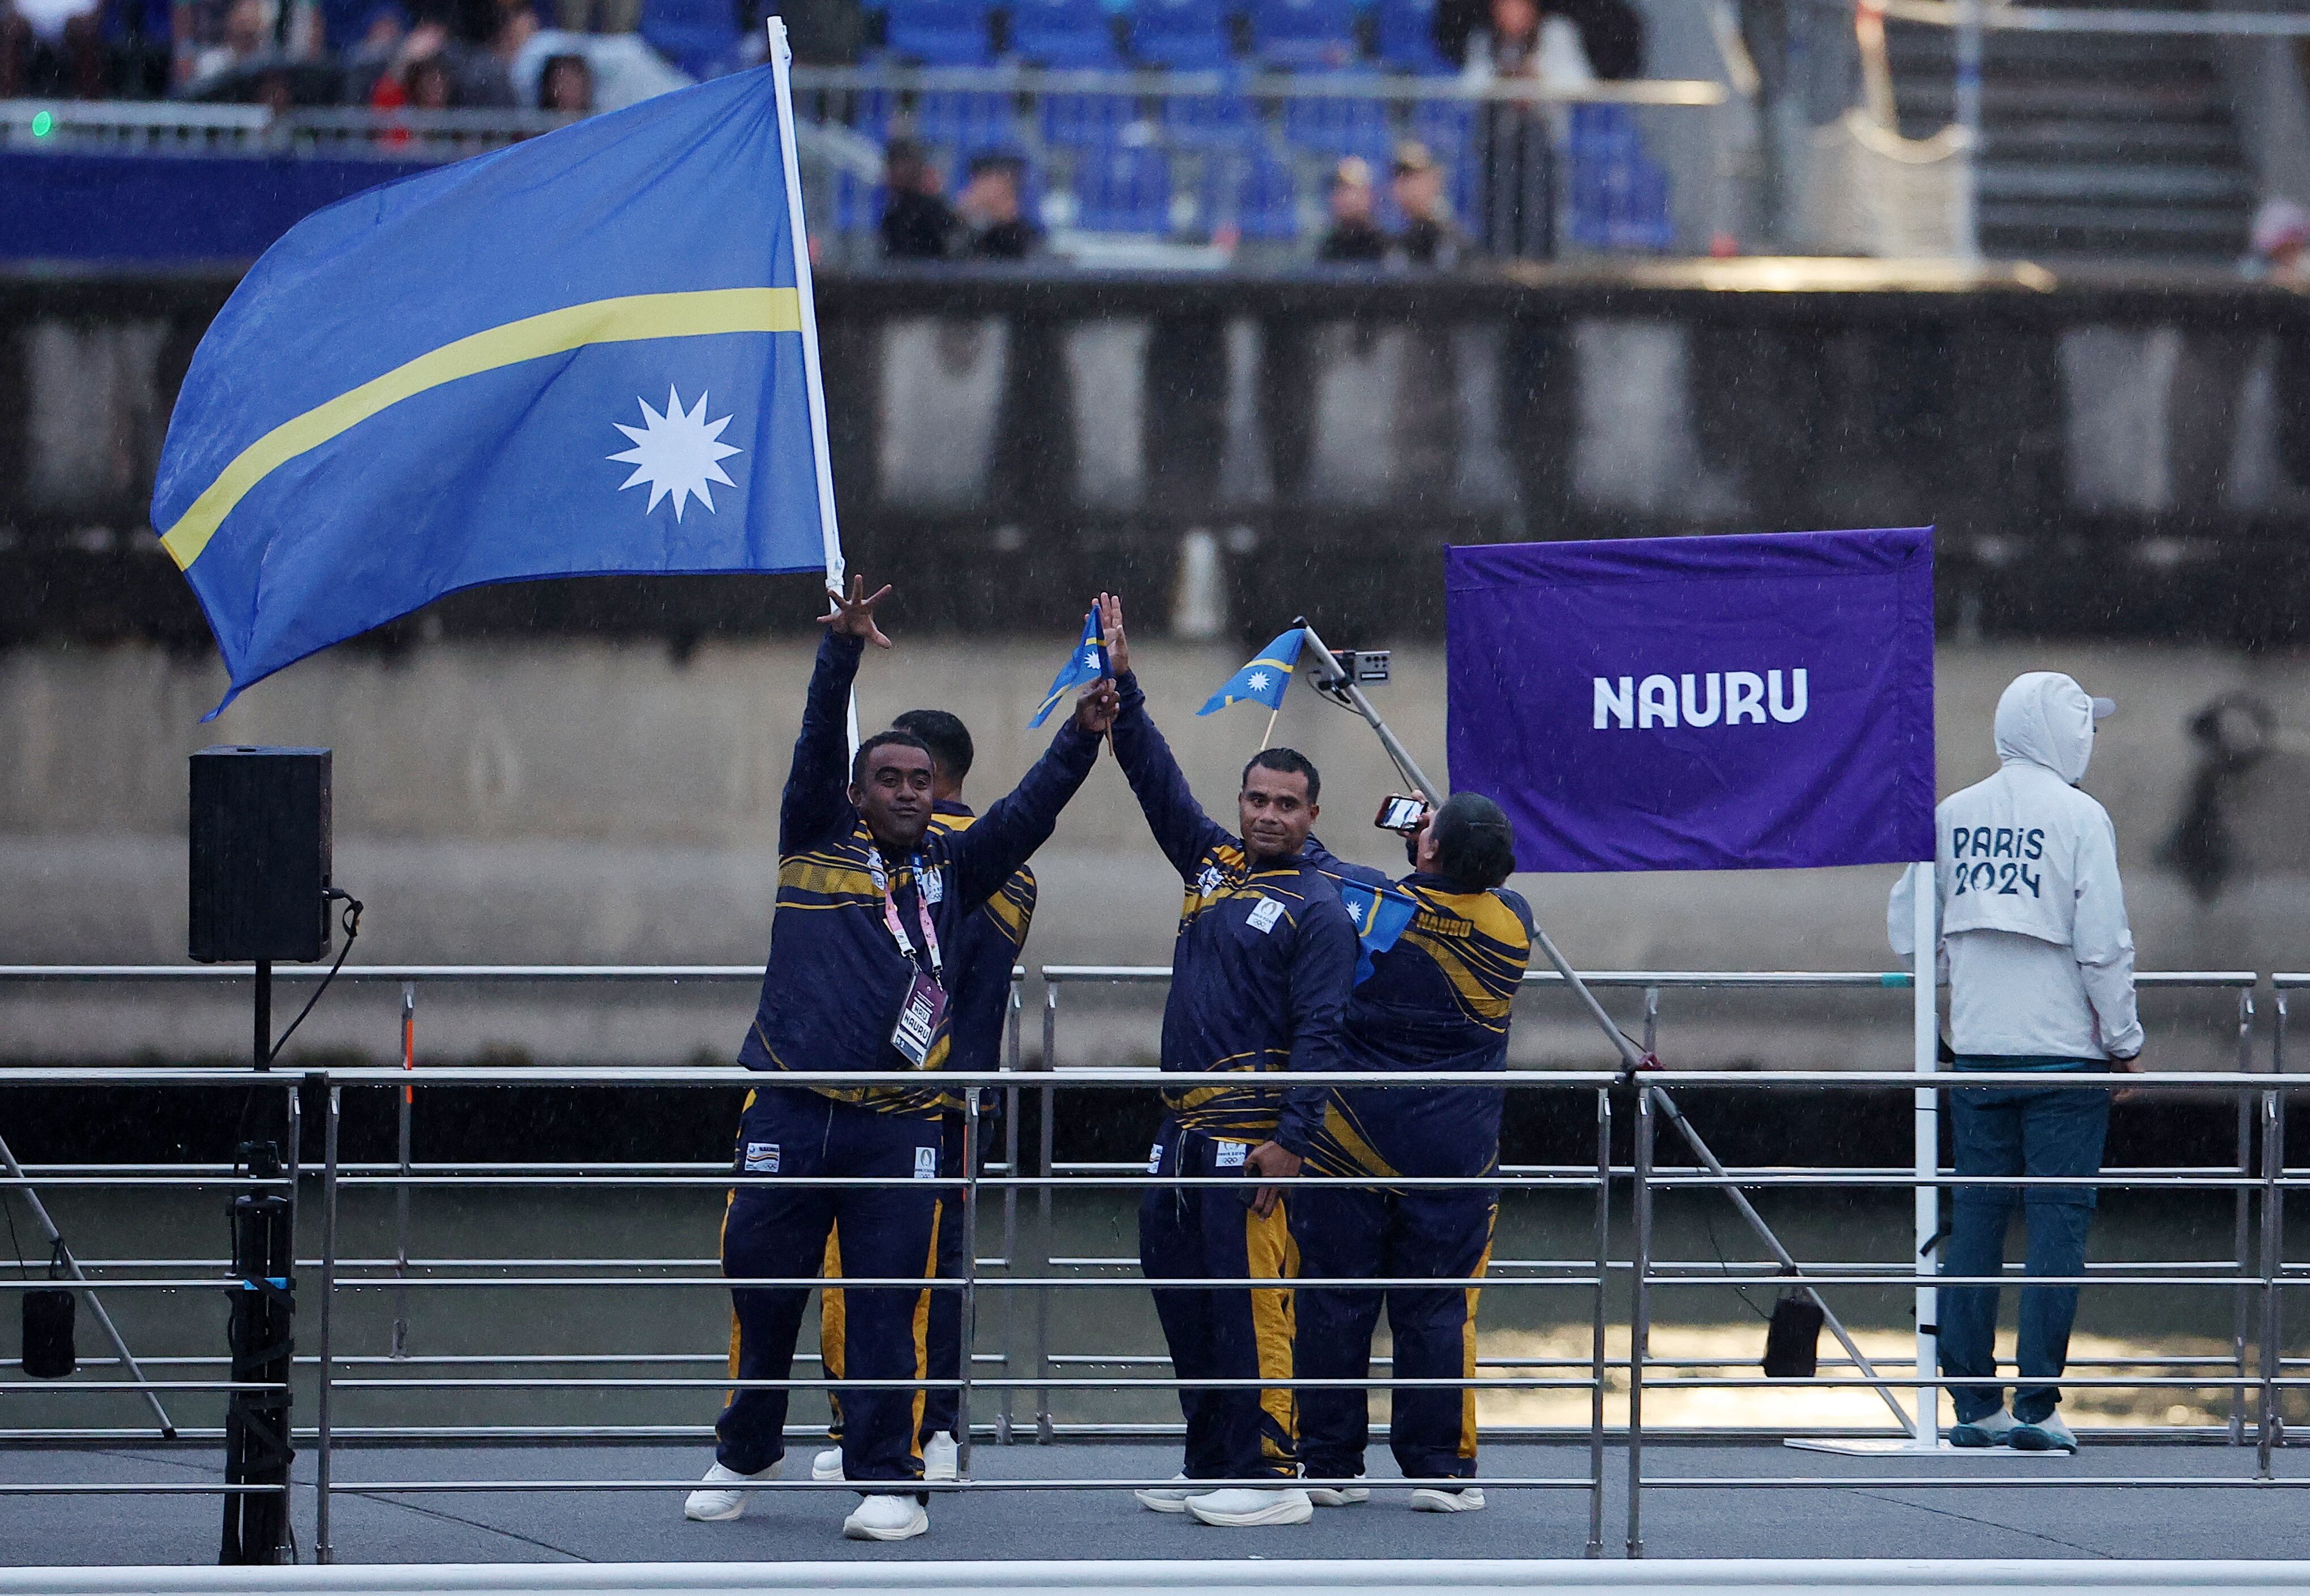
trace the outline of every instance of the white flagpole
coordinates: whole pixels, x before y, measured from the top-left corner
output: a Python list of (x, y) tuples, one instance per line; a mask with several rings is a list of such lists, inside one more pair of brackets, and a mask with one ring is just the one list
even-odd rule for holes
[[(775, 14), (767, 20), (769, 57), (774, 74), (780, 145), (803, 345), (807, 406), (812, 433), (817, 497), (828, 591), (838, 597), (844, 590), (847, 568), (838, 524), (816, 321), (809, 240), (799, 169), (790, 79), (791, 50), (783, 18)], [(860, 741), (855, 688), (848, 708), (848, 742), (855, 753)]]

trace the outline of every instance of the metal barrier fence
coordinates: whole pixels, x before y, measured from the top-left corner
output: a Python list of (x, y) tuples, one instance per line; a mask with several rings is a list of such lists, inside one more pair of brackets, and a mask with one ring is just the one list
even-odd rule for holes
[[(421, 1164), (411, 1156), (414, 1087), (725, 1089), (764, 1082), (738, 1068), (415, 1067), (416, 989), (424, 984), (579, 981), (752, 984), (753, 967), (394, 967), (344, 970), (341, 981), (401, 985), (404, 1067), (0, 1069), (0, 1086), (280, 1092), (289, 1128), (287, 1171), (267, 1183), (211, 1166), (6, 1165), (11, 1191), (271, 1189), (290, 1196), (292, 1239), (300, 1189), (317, 1190), (318, 1256), (291, 1253), (319, 1286), (309, 1312), (315, 1423), (294, 1433), (317, 1453), (316, 1554), (328, 1560), (332, 1457), (341, 1445), (394, 1439), (703, 1439), (699, 1427), (340, 1426), (335, 1405), (352, 1396), (517, 1391), (683, 1392), (746, 1388), (823, 1391), (838, 1384), (820, 1372), (775, 1381), (676, 1373), (475, 1375), (475, 1368), (701, 1364), (714, 1358), (484, 1352), (410, 1357), (396, 1334), (384, 1356), (340, 1346), (334, 1312), (348, 1293), (724, 1289), (734, 1282), (688, 1258), (412, 1258), (405, 1205), (412, 1192), (726, 1192), (730, 1167), (511, 1161), (483, 1167)], [(1646, 1400), (1672, 1393), (1796, 1385), (1875, 1389), (1898, 1424), (1831, 1440), (1923, 1450), (1939, 1431), (1932, 1363), (1865, 1358), (1854, 1344), (1801, 1382), (1712, 1373), (1724, 1360), (1654, 1357), (1648, 1347), (1655, 1302), (1689, 1288), (1752, 1280), (1814, 1292), (1999, 1284), (2001, 1278), (1935, 1276), (1932, 1265), (1837, 1261), (1749, 1263), (1675, 1258), (1659, 1245), (1656, 1204), (1680, 1192), (1721, 1193), (1770, 1241), (1745, 1193), (2086, 1184), (2081, 1181), (1921, 1175), (1908, 1168), (1724, 1167), (1683, 1121), (1671, 1093), (1693, 1089), (1910, 1093), (1950, 1085), (1948, 1077), (1902, 1072), (1693, 1071), (1628, 1078), (1595, 1071), (1296, 1077), (1303, 1084), (1411, 1089), (1463, 1084), (1589, 1098), (1595, 1129), (1594, 1162), (1507, 1166), (1475, 1181), (1391, 1177), (1391, 1187), (1495, 1186), (1505, 1195), (1555, 1194), (1587, 1205), (1592, 1248), (1575, 1257), (1490, 1260), (1482, 1290), (1567, 1291), (1585, 1301), (1589, 1347), (1580, 1357), (1479, 1357), (1474, 1377), (1411, 1383), (1472, 1391), (1585, 1393), (1587, 1423), (1551, 1429), (1486, 1427), (1486, 1437), (1585, 1442), (1585, 1469), (1477, 1479), (1486, 1488), (1580, 1490), (1588, 1496), (1588, 1554), (1602, 1555), (1608, 1443), (1626, 1446), (1628, 1553), (1640, 1556), (1642, 1497), (1648, 1489), (1820, 1487), (1850, 1482), (1768, 1475), (1730, 1479), (1646, 1472), (1646, 1443), (1688, 1434), (1647, 1423)], [(1175, 1392), (1164, 1358), (1052, 1349), (1049, 1305), (1060, 1295), (1147, 1290), (1133, 1257), (1061, 1255), (1054, 1244), (1054, 1196), (1236, 1182), (1150, 1176), (1142, 1167), (1056, 1158), (1058, 1093), (1142, 1094), (1171, 1080), (1151, 1069), (1071, 1067), (1058, 1047), (1063, 988), (1161, 984), (1168, 972), (1132, 967), (1046, 967), (1040, 1070), (1021, 1069), (1021, 972), (1016, 972), (1005, 1069), (949, 1080), (1006, 1095), (1003, 1157), (936, 1184), (961, 1195), (967, 1267), (931, 1287), (961, 1294), (966, 1357), (955, 1379), (878, 1383), (911, 1389), (954, 1385), (962, 1414), (961, 1478), (940, 1491), (1121, 1489), (1159, 1482), (1137, 1478), (989, 1479), (971, 1474), (974, 1440), (1013, 1440), (1012, 1400), (1032, 1393), (1036, 1439), (1176, 1433), (1177, 1427), (1064, 1423), (1051, 1392)], [(2255, 1444), (2254, 1473), (2191, 1479), (2122, 1473), (1871, 1478), (1874, 1488), (2310, 1485), (2272, 1477), (2283, 1394), (2310, 1386), (2305, 1359), (2283, 1357), (2283, 1290), (2310, 1279), (2283, 1263), (2285, 1195), (2305, 1183), (2284, 1164), (2286, 999), (2310, 974), (2276, 976), (2268, 1070), (2257, 1071), (2252, 972), (2144, 973), (2144, 991), (2236, 993), (2236, 1071), (2063, 1076), (2064, 1088), (2210, 1095), (2236, 1102), (2239, 1135), (2235, 1166), (2105, 1168), (2097, 1187), (2233, 1193), (2235, 1249), (2230, 1258), (2094, 1264), (2067, 1283), (2227, 1293), (2236, 1315), (2230, 1356), (2079, 1359), (2068, 1386), (2218, 1392), (2228, 1400), (2225, 1427), (2160, 1434)], [(1639, 996), (1648, 1050), (1658, 1041), (1664, 998), (1682, 992), (1889, 991), (1910, 997), (1906, 975), (1615, 972), (1586, 976), (1594, 986)], [(110, 1375), (60, 1386), (0, 1381), (0, 1396), (48, 1391), (161, 1398), (289, 1388), (213, 1378), (216, 1357), (131, 1359), (90, 1359)], [(85, 1298), (235, 1288), (212, 1260), (75, 1258), (74, 1289)], [(694, 1479), (560, 1479), (361, 1480), (363, 1496), (469, 1490), (688, 1491)], [(360, 1165), (339, 1158), (346, 1091), (389, 1091), (399, 1103), (397, 1159)], [(248, 978), (246, 967), (0, 967), (0, 983), (211, 983)], [(403, 1210), (394, 1257), (350, 1256), (340, 1245), (340, 1199), (359, 1192), (393, 1194)], [(0, 1495), (204, 1494), (278, 1488), (174, 1482), (0, 1484)], [(320, 1170), (299, 1169), (300, 1088), (325, 1103)], [(1020, 1093), (1042, 1105), (1038, 1173), (1020, 1167)], [(1019, 1256), (1018, 1198), (1034, 1194), (1041, 1226), (1039, 1268)], [(916, 1287), (921, 1281), (848, 1277), (742, 1280), (756, 1287)], [(1025, 1293), (1038, 1314), (1032, 1365), (1019, 1367), (1012, 1308)], [(1662, 1120), (1688, 1134), (1698, 1165), (1664, 1168), (1655, 1143)], [(111, 1439), (143, 1432), (47, 1429), (6, 1431), (11, 1444)], [(1628, 1255), (1615, 1257), (1611, 1188), (1624, 1181), (1632, 1200)], [(1611, 1355), (1611, 1297), (1626, 1282), (1629, 1350)], [(981, 1256), (988, 1198), (1002, 1200), (1002, 1252)], [(1365, 1380), (1290, 1381), (1293, 1385), (1384, 1390), (1408, 1383), (1377, 1373)], [(997, 1350), (979, 1351), (987, 1292), (1002, 1305)], [(782, 1084), (887, 1083), (889, 1077), (795, 1073)], [(1295, 1282), (1300, 1287), (1433, 1286), (1420, 1278)], [(1967, 1073), (1967, 1086), (2044, 1085), (2043, 1076)], [(1633, 1158), (1613, 1159), (1614, 1115), (1633, 1121)], [(1189, 1288), (1275, 1288), (1268, 1279), (1168, 1282)], [(978, 1148), (982, 1093), (968, 1093), (968, 1147)], [(1617, 1383), (1628, 1401), (1626, 1426), (1608, 1424), (1607, 1400)], [(848, 1483), (794, 1480), (752, 1489), (855, 1489)], [(1193, 1383), (1257, 1388), (1284, 1383), (1270, 1378)], [(181, 1440), (213, 1443), (217, 1432), (186, 1426)], [(1270, 1183), (1288, 1189), (1327, 1183), (1305, 1175)]]
[[(1029, 69), (879, 66), (794, 69), (798, 143), (811, 217), (847, 259), (871, 257), (881, 209), (881, 147), (899, 133), (922, 142), (951, 178), (974, 155), (1000, 150), (1027, 162), (1029, 206), (1065, 255), (1115, 239), (1203, 247), (1205, 255), (1173, 255), (1173, 264), (1220, 265), (1242, 243), (1288, 247), (1322, 233), (1328, 176), (1342, 157), (1361, 156), (1377, 172), (1381, 221), (1399, 226), (1385, 179), (1393, 150), (1406, 139), (1425, 143), (1443, 169), (1450, 213), (1498, 254), (1663, 251), (1676, 241), (1668, 153), (1648, 149), (1644, 115), (1701, 113), (1727, 100), (1722, 85), (1704, 80), (1633, 80), (1550, 88), (1532, 81), (1204, 72), (1057, 72)], [(540, 110), (297, 108), (275, 115), (260, 105), (0, 100), (0, 146), (127, 154), (260, 154), (419, 160), (453, 160), (543, 134), (573, 118)]]

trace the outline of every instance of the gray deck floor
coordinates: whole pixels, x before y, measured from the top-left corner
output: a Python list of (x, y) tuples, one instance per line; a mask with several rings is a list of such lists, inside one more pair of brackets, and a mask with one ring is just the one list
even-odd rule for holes
[[(827, 1489), (765, 1495), (733, 1524), (687, 1523), (676, 1492), (462, 1492), (383, 1496), (360, 1495), (362, 1480), (676, 1479), (692, 1477), (710, 1461), (704, 1450), (664, 1446), (340, 1450), (332, 1534), (338, 1562), (673, 1561), (878, 1558), (1579, 1557), (1586, 1538), (1587, 1498), (1583, 1490), (1492, 1489), (1487, 1512), (1458, 1515), (1415, 1514), (1383, 1483), (1387, 1464), (1376, 1448), (1374, 1500), (1294, 1528), (1228, 1531), (1142, 1510), (1123, 1491), (1000, 1491), (934, 1496), (930, 1534), (894, 1547), (846, 1542), (838, 1529), (854, 1497)], [(1646, 1549), (1652, 1557), (2310, 1557), (2310, 1490), (2011, 1487), (1995, 1480), (2143, 1475), (2176, 1480), (2252, 1479), (2253, 1451), (2214, 1447), (2094, 1446), (2076, 1458), (1854, 1459), (1759, 1445), (1653, 1445), (1646, 1450), (1646, 1477), (1780, 1478), (1829, 1482), (1819, 1489), (1647, 1488), (1643, 1501)], [(216, 1557), (220, 1499), (214, 1496), (0, 1496), (0, 1564), (207, 1564)], [(221, 1477), (218, 1453), (179, 1450), (10, 1450), (0, 1451), (0, 1481), (190, 1482)], [(1150, 1444), (979, 1446), (973, 1471), (982, 1479), (1115, 1479), (1166, 1475), (1177, 1466), (1177, 1450)], [(1585, 1447), (1502, 1445), (1486, 1449), (1484, 1470), (1498, 1477), (1585, 1477)], [(1625, 1531), (1625, 1453), (1610, 1454), (1606, 1555), (1619, 1557)], [(1959, 1488), (1900, 1488), (1871, 1482), (1925, 1476), (1981, 1480)], [(299, 1540), (309, 1548), (314, 1495), (298, 1492)], [(2310, 1456), (2280, 1454), (2280, 1477), (2310, 1480)], [(312, 1479), (310, 1453), (299, 1457), (299, 1479)]]

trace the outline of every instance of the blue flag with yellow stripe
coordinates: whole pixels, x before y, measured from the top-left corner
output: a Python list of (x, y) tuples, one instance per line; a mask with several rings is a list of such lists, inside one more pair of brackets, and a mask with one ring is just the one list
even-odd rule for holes
[(1346, 908), (1359, 935), (1359, 957), (1352, 984), (1359, 984), (1374, 973), (1373, 955), (1390, 950), (1415, 917), (1418, 906), (1409, 896), (1391, 887), (1369, 885), (1359, 881), (1342, 880), (1335, 882), (1342, 905)]
[(657, 98), (514, 146), (368, 191), (310, 216), (270, 249), (240, 283), (202, 342), (178, 397), (157, 475), (152, 522), (202, 603), (230, 671), (232, 695), (303, 656), (462, 589), (510, 580), (589, 574), (821, 570), (838, 564), (829, 483), (818, 447), (806, 258), (797, 259), (779, 73), (769, 66)]
[(1278, 707), (1288, 687), (1305, 638), (1305, 628), (1295, 628), (1277, 637), (1253, 660), (1223, 683), (1196, 713), (1203, 716), (1242, 702), (1256, 702), (1271, 707)]

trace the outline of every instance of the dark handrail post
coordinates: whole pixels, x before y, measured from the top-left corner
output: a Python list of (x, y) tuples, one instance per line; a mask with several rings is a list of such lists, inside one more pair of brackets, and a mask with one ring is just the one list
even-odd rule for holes
[(321, 1280), (317, 1333), (316, 1561), (323, 1565), (334, 1561), (331, 1529), (333, 1344), (332, 1316), (337, 1263), (338, 1182), (342, 1087), (327, 1085), (324, 1149)]
[[(1038, 1140), (1040, 1151), (1038, 1200), (1041, 1270), (1045, 1279), (1049, 1279), (1055, 1252), (1052, 1181), (1055, 1158), (1055, 1089), (1047, 1084), (1042, 1089)], [(1043, 1021), (1043, 1048), (1040, 1069), (1047, 1077), (1055, 1071), (1056, 1014), (1058, 985), (1046, 973)], [(1036, 1368), (1038, 1381), (1046, 1375), (1049, 1354), (1050, 1287), (1046, 1284), (1037, 1288)], [(1048, 1386), (1037, 1387), (1037, 1443), (1048, 1444), (1055, 1436)]]
[[(2247, 1348), (2251, 1331), (2253, 1289), (2243, 1279), (2234, 1294), (2233, 1356), (2236, 1383), (2231, 1387), (2228, 1428), (2230, 1445), (2244, 1445), (2248, 1401), (2244, 1383), (2249, 1376)], [(2252, 1254), (2251, 1191), (2242, 1183), (2234, 1193), (2234, 1259), (2241, 1278), (2254, 1268)], [(2236, 1100), (2236, 1173), (2242, 1182), (2251, 1179), (2254, 1142), (2254, 1107), (2252, 1095), (2241, 1090)], [(2254, 993), (2250, 988), (2239, 994), (2237, 1069), (2241, 1074), (2253, 1072)]]
[(1626, 1553), (1632, 1559), (1644, 1557), (1640, 1522), (1642, 1483), (1642, 1403), (1649, 1323), (1648, 1278), (1651, 1258), (1652, 1190), (1654, 1122), (1651, 1090), (1640, 1084), (1635, 1093), (1636, 1111), (1633, 1208), (1635, 1231), (1632, 1279), (1628, 1434), (1628, 1473)]
[(1595, 1279), (1592, 1333), (1592, 1403), (1590, 1441), (1589, 1534), (1585, 1556), (1601, 1559), (1603, 1550), (1606, 1385), (1609, 1369), (1606, 1339), (1609, 1315), (1611, 1106), (1610, 1088), (1597, 1089), (1597, 1156), (1594, 1250)]
[[(1015, 1086), (1004, 1089), (1003, 1103), (1005, 1184), (1003, 1195), (1003, 1253), (1006, 1275), (1017, 1275), (1018, 1218), (1016, 1181), (1020, 1172), (1020, 1094)], [(1015, 1333), (1016, 1327), (1015, 1292), (1003, 1291), (1002, 1366), (1004, 1377), (995, 1424), (998, 1444), (1012, 1444), (1013, 1388), (1008, 1382), (1016, 1375)], [(1023, 1015), (1022, 988), (1023, 972), (1015, 969), (1008, 995), (1003, 1071), (1015, 1075), (1021, 1068)]]
[(2282, 1349), (2280, 1342), (2281, 1318), (2278, 1283), (2282, 1266), (2283, 1188), (2279, 1184), (2283, 1172), (2284, 1100), (2281, 1092), (2267, 1089), (2262, 1096), (2262, 1140), (2261, 1252), (2262, 1318), (2259, 1351), (2262, 1409), (2258, 1446), (2258, 1476), (2265, 1480), (2272, 1478), (2272, 1452), (2279, 1440), (2278, 1388)]
[(964, 1271), (960, 1315), (957, 1432), (959, 1478), (967, 1482), (970, 1476), (973, 1440), (970, 1404), (976, 1343), (978, 1213), (978, 1141), (980, 1128), (980, 1089), (974, 1087), (965, 1089), (965, 1134), (962, 1153), (964, 1186), (962, 1193), (963, 1253)]

